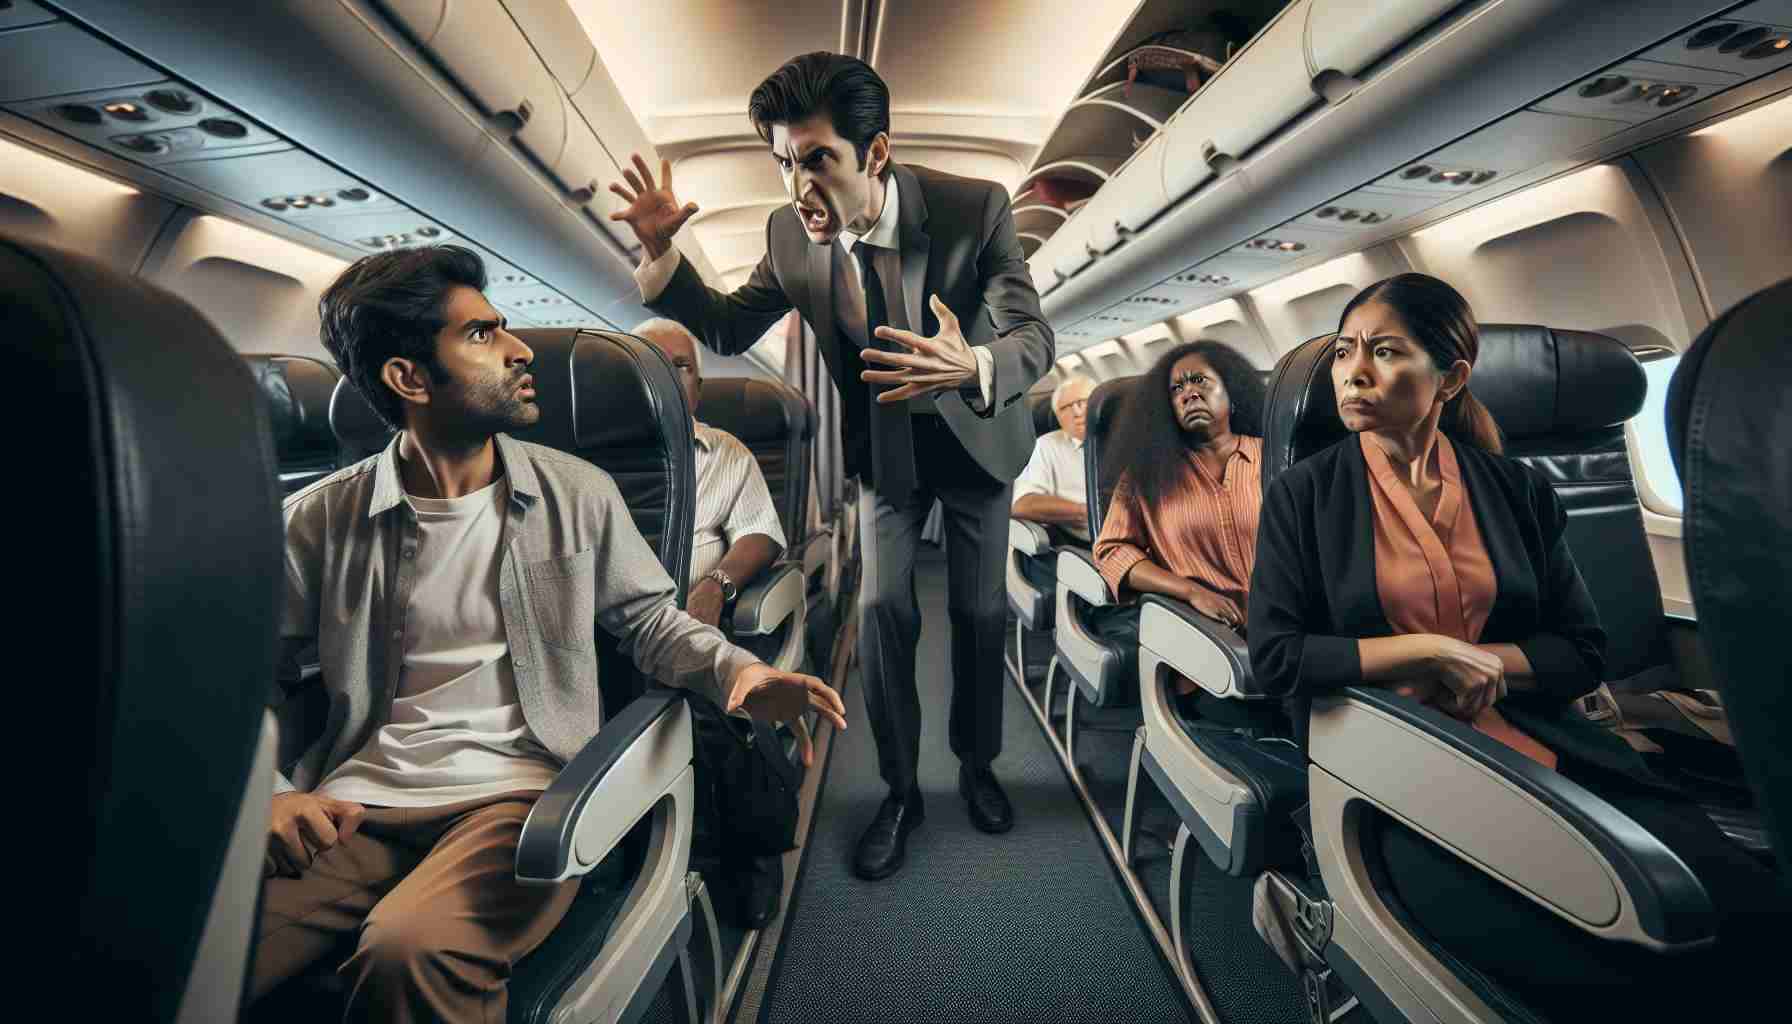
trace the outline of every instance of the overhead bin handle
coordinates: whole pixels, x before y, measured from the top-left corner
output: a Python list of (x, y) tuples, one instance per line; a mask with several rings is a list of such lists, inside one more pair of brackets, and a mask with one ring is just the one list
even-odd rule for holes
[(569, 195), (577, 204), (583, 205), (592, 201), (596, 196), (598, 191), (597, 182), (593, 180), (575, 189), (570, 190)]
[(506, 134), (513, 135), (521, 131), (530, 121), (533, 115), (533, 104), (529, 99), (523, 99), (514, 110), (500, 111), (493, 116), (499, 130)]
[(1201, 157), (1216, 176), (1222, 177), (1229, 174), (1237, 168), (1238, 160), (1231, 155), (1219, 152), (1215, 143), (1211, 139), (1203, 142), (1200, 148)]
[(1313, 92), (1328, 104), (1337, 104), (1346, 99), (1363, 84), (1360, 80), (1344, 73), (1333, 69), (1326, 69), (1318, 72), (1310, 79), (1310, 86)]

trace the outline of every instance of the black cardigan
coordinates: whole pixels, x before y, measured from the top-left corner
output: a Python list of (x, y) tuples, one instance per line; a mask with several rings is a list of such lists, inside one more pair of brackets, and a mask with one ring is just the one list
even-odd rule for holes
[[(1264, 493), (1248, 613), (1248, 639), (1254, 679), (1269, 692), (1306, 698), (1362, 683), (1357, 639), (1394, 635), (1377, 594), (1373, 516), (1367, 467), (1355, 434), (1283, 472)], [(1569, 702), (1594, 690), (1601, 682), (1606, 639), (1597, 610), (1565, 542), (1566, 512), (1546, 479), (1531, 468), (1463, 442), (1454, 442), (1462, 479), (1495, 571), (1497, 595), (1479, 642), (1517, 644), (1535, 672), (1536, 691), (1510, 694), (1499, 706), (1509, 720), (1554, 749), (1643, 781), (1654, 781), (1638, 755), (1625, 742), (1571, 710)]]

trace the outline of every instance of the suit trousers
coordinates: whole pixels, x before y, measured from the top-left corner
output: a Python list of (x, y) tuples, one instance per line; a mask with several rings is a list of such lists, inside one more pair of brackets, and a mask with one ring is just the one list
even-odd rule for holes
[(344, 1019), (380, 1021), (503, 1021), (507, 1011), (507, 982), (513, 965), (545, 940), (566, 913), (579, 889), (576, 879), (545, 888), (520, 885), (514, 877), (517, 846), (524, 822), (540, 791), (522, 791), (440, 807), (402, 808), (368, 806), (360, 830), (324, 853), (298, 878), (266, 878), (249, 994), (255, 1000), (354, 937), (355, 951), (336, 971), (349, 989)]
[(990, 477), (961, 446), (944, 419), (929, 414), (911, 416), (917, 477), (915, 491), (903, 497), (879, 494), (874, 481), (861, 487), (859, 517), (861, 557), (859, 657), (868, 717), (877, 746), (881, 776), (894, 793), (903, 794), (915, 786), (920, 745), (921, 711), (915, 675), (921, 616), (915, 588), (915, 569), (923, 527), (936, 497), (942, 505), (947, 558), (952, 684), (949, 720), (950, 749), (967, 766), (987, 766), (1001, 751), (1004, 676), (1001, 662), (1006, 613), (1004, 567), (1012, 485)]

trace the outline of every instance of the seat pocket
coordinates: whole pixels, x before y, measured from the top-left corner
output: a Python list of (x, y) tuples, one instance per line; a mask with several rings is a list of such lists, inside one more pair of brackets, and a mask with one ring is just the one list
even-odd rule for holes
[(529, 592), (529, 612), (537, 624), (542, 638), (549, 645), (569, 650), (584, 651), (593, 649), (595, 612), (594, 551), (586, 550), (574, 554), (525, 564), (524, 572)]

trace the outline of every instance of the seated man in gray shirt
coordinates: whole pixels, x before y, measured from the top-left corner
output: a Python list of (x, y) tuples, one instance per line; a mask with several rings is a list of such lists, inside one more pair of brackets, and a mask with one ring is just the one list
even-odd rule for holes
[(796, 726), (806, 761), (811, 755), (799, 717), (810, 707), (844, 728), (840, 697), (817, 678), (773, 670), (676, 608), (674, 584), (637, 529), (613, 479), (584, 460), (503, 434), (539, 419), (529, 368), (533, 355), (482, 295), (486, 274), (479, 256), (457, 246), (385, 252), (355, 262), (326, 290), (321, 303), (323, 341), (344, 374), (399, 433), (384, 451), (287, 497), (283, 639), (289, 651), (316, 642), (323, 671), (307, 684), (326, 688), (330, 712), (324, 732), (276, 783), (251, 997), (258, 997), (353, 936), (357, 948), (339, 971), (349, 983), (349, 1020), (503, 1020), (511, 966), (548, 937), (571, 903), (579, 883), (524, 888), (513, 878), (517, 841), (535, 798), (593, 735), (602, 717), (593, 622), (615, 635), (624, 654), (660, 683), (697, 690), (729, 711)]

